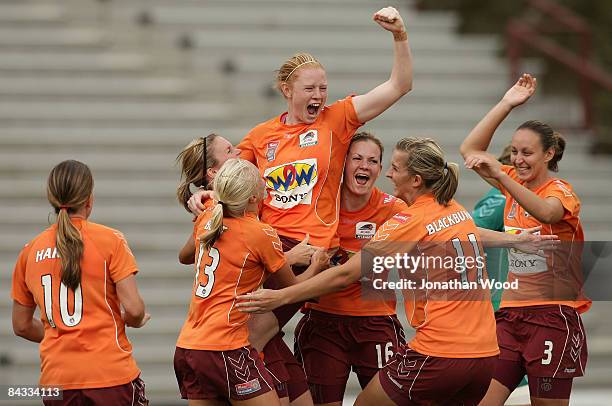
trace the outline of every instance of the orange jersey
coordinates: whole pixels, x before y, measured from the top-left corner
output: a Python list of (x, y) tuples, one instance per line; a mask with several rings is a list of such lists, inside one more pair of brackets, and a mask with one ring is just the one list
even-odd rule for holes
[(336, 232), (338, 225), (340, 187), (346, 154), (352, 137), (356, 129), (363, 124), (358, 121), (353, 105), (351, 96), (324, 108), (314, 123), (289, 125), (284, 124), (282, 115), (261, 124), (251, 130), (238, 146), (242, 150), (241, 158), (249, 160), (257, 165), (266, 182), (268, 195), (263, 204), (261, 215), (263, 221), (273, 226), (280, 235), (300, 240), (309, 232), (311, 245), (328, 248), (338, 246), (338, 238)]
[[(504, 214), (504, 225), (507, 233), (518, 233), (527, 228), (542, 226), (541, 235), (557, 235), (562, 242), (561, 248), (557, 250), (551, 258), (546, 258), (532, 254), (528, 254), (512, 249), (508, 250), (509, 267), (508, 282), (518, 281), (518, 290), (506, 290), (502, 297), (501, 307), (516, 307), (552, 304), (561, 304), (575, 308), (581, 313), (587, 311), (591, 305), (591, 301), (584, 296), (582, 290), (582, 278), (581, 257), (584, 235), (579, 216), (581, 203), (568, 182), (557, 178), (552, 178), (532, 192), (542, 198), (555, 197), (560, 201), (565, 211), (562, 219), (554, 224), (542, 224), (521, 207), (503, 187), (499, 188), (506, 197)], [(519, 183), (523, 184), (516, 174), (516, 170), (511, 166), (503, 166), (502, 169), (513, 179)]]
[[(405, 310), (409, 322), (416, 330), (416, 334), (409, 347), (422, 354), (450, 358), (476, 358), (493, 356), (499, 353), (497, 344), (495, 319), (487, 288), (482, 287), (478, 280), (486, 278), (483, 248), (479, 241), (477, 229), (468, 211), (453, 200), (446, 207), (437, 203), (431, 194), (419, 196), (412, 205), (383, 224), (365, 249), (375, 252), (382, 246), (383, 255), (390, 255), (392, 251), (403, 253), (407, 244), (417, 244), (410, 254), (414, 257), (431, 258), (432, 260), (415, 267), (411, 275), (417, 289), (404, 289)], [(455, 262), (459, 259), (466, 262), (468, 257), (472, 258), (470, 267), (460, 274), (453, 266), (447, 267), (433, 260), (438, 258)], [(452, 284), (471, 283), (471, 288), (420, 288), (423, 281)]]
[(132, 355), (132, 347), (126, 335), (115, 284), (125, 278), (137, 272), (136, 262), (122, 234), (116, 230), (74, 217), (71, 222), (80, 230), (84, 245), (84, 251), (81, 263), (82, 274), (80, 287), (74, 291), (65, 287), (61, 282), (61, 266), (56, 247), (56, 235), (57, 225), (53, 225), (33, 239), (21, 252), (13, 273), (12, 296), (15, 301), (27, 307), (39, 306), (44, 329), (44, 336), (40, 344), (41, 366), (40, 385), (58, 385), (67, 390), (72, 389), (99, 388), (126, 384), (141, 374)]
[[(340, 223), (338, 229), (338, 234), (340, 238), (340, 247), (344, 260), (339, 263), (345, 262), (348, 258), (356, 253), (375, 235), (377, 228), (394, 215), (407, 209), (407, 205), (400, 199), (382, 192), (378, 188), (374, 188), (370, 198), (365, 207), (358, 211), (351, 212), (340, 209)], [(392, 315), (396, 313), (396, 301), (377, 301), (370, 299), (366, 300), (362, 299), (361, 282), (355, 282), (344, 290), (326, 295), (319, 298), (318, 303), (307, 302), (305, 307), (329, 313), (353, 316), (369, 316)]]
[(249, 344), (247, 322), (250, 316), (235, 309), (236, 296), (249, 293), (259, 288), (265, 279), (266, 272), (273, 273), (283, 267), (286, 263), (279, 238), (273, 228), (257, 219), (255, 215), (249, 214), (239, 218), (225, 217), (223, 222), (227, 229), (210, 249), (205, 249), (198, 237), (203, 234), (210, 218), (212, 210), (208, 210), (201, 214), (195, 224), (196, 258), (195, 268), (196, 272), (188, 315), (182, 328), (176, 346), (185, 349), (220, 351), (233, 350)]

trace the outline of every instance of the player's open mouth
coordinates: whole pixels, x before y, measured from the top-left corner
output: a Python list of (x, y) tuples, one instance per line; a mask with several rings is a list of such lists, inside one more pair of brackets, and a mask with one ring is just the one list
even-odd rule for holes
[(370, 178), (368, 175), (362, 174), (356, 174), (355, 177), (356, 183), (360, 185), (366, 185)]
[(314, 116), (317, 115), (321, 106), (321, 104), (319, 103), (312, 103), (307, 106), (307, 110), (309, 114)]

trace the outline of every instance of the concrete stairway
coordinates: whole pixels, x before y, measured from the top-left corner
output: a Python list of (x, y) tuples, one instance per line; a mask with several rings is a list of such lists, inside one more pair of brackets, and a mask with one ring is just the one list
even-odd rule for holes
[[(173, 199), (179, 171), (173, 165), (176, 154), (190, 139), (215, 131), (237, 143), (250, 127), (284, 110), (284, 101), (270, 90), (274, 71), (285, 59), (298, 50), (312, 51), (328, 69), (331, 102), (350, 93), (363, 93), (387, 79), (392, 56), (390, 38), (371, 21), (371, 13), (390, 2), (375, 0), (312, 0), (306, 5), (295, 0), (130, 0), (99, 2), (92, 0), (6, 0), (0, 3), (0, 203), (0, 264), (4, 270), (0, 277), (0, 381), (13, 384), (36, 383), (39, 365), (37, 347), (13, 337), (10, 322), (10, 280), (14, 262), (21, 246), (48, 224), (50, 210), (45, 197), (46, 177), (51, 167), (63, 159), (74, 158), (90, 164), (96, 180), (96, 204), (92, 220), (123, 230), (140, 264), (139, 285), (153, 318), (145, 329), (128, 331), (153, 404), (180, 404), (172, 366), (173, 347), (185, 314), (193, 275), (191, 268), (179, 265), (175, 257), (191, 229), (190, 218)], [(455, 34), (456, 16), (448, 13), (417, 13), (405, 2), (391, 1), (399, 5), (407, 23), (415, 61), (414, 91), (382, 116), (366, 126), (382, 138), (389, 154), (398, 138), (411, 135), (433, 136), (443, 144), (451, 161), (459, 162), (458, 146), (471, 127), (503, 93), (508, 82), (505, 62), (496, 57), (500, 44), (492, 37), (460, 37)], [(560, 173), (574, 184), (583, 201), (583, 219), (589, 239), (609, 240), (612, 162), (587, 155), (588, 140), (578, 134), (570, 139)], [(518, 123), (536, 117), (562, 127), (574, 125), (579, 117), (576, 101), (546, 98), (540, 93), (533, 102), (515, 113), (500, 131), (494, 145), (500, 150)], [(577, 384), (597, 385), (610, 378), (612, 324), (604, 316), (610, 307), (598, 302), (587, 318), (596, 373), (591, 373)], [(463, 171), (458, 199), (468, 207), (488, 188), (471, 173)], [(389, 188), (382, 178), (379, 186)], [(537, 61), (530, 64), (537, 71)]]

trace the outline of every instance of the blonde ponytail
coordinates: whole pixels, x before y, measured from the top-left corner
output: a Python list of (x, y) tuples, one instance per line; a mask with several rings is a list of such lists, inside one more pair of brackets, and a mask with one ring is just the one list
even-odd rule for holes
[(223, 165), (217, 173), (214, 180), (213, 187), (215, 198), (218, 202), (213, 210), (211, 218), (205, 226), (205, 232), (198, 238), (205, 244), (206, 248), (210, 248), (222, 234), (225, 230), (223, 223), (223, 217), (242, 217), (245, 213), (250, 199), (253, 195), (259, 199), (263, 199), (265, 188), (258, 169), (251, 162), (240, 159), (229, 159)]

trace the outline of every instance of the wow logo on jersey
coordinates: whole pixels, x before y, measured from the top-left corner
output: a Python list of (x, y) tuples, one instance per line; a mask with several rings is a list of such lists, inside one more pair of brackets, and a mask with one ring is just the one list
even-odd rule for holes
[(271, 197), (270, 204), (275, 207), (284, 209), (288, 209), (294, 207), (299, 204), (311, 204), (312, 200), (312, 191), (318, 180), (317, 159), (305, 159), (269, 168), (264, 171), (264, 177)]

